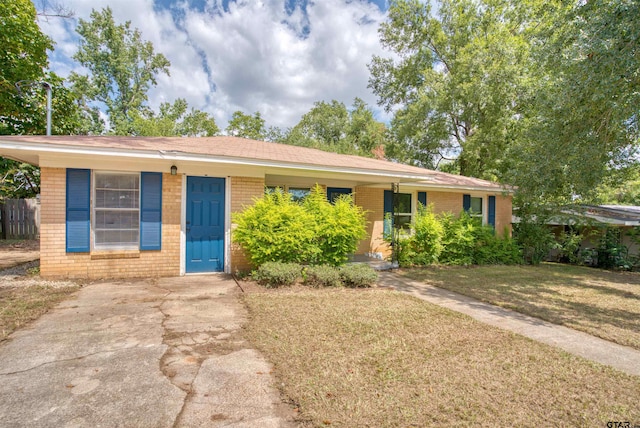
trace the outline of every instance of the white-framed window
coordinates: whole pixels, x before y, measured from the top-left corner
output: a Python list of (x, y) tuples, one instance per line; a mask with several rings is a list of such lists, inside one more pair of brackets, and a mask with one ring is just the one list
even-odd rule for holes
[(296, 202), (300, 202), (304, 200), (310, 193), (310, 188), (294, 187), (289, 187), (287, 191), (292, 195), (292, 200)]
[(470, 197), (470, 211), (469, 213), (471, 217), (475, 217), (480, 219), (482, 222), (483, 218), (483, 198), (481, 197), (472, 197), (474, 196)]
[(300, 202), (310, 194), (311, 190), (309, 187), (303, 187), (281, 186), (265, 186), (265, 193), (271, 193), (279, 190), (281, 191), (285, 191), (291, 194), (292, 200), (296, 202)]
[(139, 249), (140, 217), (140, 173), (128, 173), (95, 171), (93, 181), (93, 213), (94, 249)]

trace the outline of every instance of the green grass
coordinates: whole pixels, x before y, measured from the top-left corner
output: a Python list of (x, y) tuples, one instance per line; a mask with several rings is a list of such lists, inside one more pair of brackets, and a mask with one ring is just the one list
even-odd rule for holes
[(554, 348), (478, 322), (468, 317), (430, 304), (407, 295), (384, 290), (296, 289), (251, 292), (244, 297), (251, 317), (245, 335), (272, 361), (282, 394), (298, 406), (302, 420), (314, 426), (367, 426), (376, 427), (399, 426), (605, 426), (608, 421), (640, 421), (640, 379), (570, 355)]
[(614, 272), (583, 267), (557, 264), (543, 264), (539, 266), (484, 266), (467, 268), (457, 267), (432, 267), (420, 269), (406, 269), (399, 272), (407, 277), (529, 315), (572, 328), (624, 345), (640, 350), (640, 273)]

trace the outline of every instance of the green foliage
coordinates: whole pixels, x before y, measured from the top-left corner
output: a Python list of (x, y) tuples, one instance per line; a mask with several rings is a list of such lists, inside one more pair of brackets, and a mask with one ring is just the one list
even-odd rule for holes
[(599, 243), (597, 250), (597, 266), (606, 269), (614, 269), (631, 270), (635, 263), (629, 255), (628, 248), (621, 243), (620, 228), (603, 227), (601, 231)]
[(297, 280), (301, 277), (302, 266), (296, 263), (280, 262), (265, 262), (264, 264), (260, 265), (258, 269), (252, 273), (252, 278), (264, 286), (269, 287), (289, 286), (295, 284)]
[(458, 218), (450, 214), (446, 214), (441, 217), (444, 232), (442, 240), (443, 249), (439, 259), (441, 263), (455, 265), (469, 265), (474, 264), (474, 253), (476, 242), (476, 232), (482, 227), (479, 220), (463, 212)]
[(32, 165), (11, 160), (0, 157), (0, 201), (7, 199), (15, 199), (35, 197), (40, 191), (40, 169)]
[(525, 262), (532, 264), (538, 264), (546, 258), (551, 250), (557, 247), (555, 237), (543, 220), (539, 218), (522, 218), (519, 223), (514, 224), (514, 236), (516, 241), (522, 250)]
[(443, 224), (432, 211), (432, 206), (426, 207), (420, 206), (412, 227), (413, 233), (408, 243), (410, 247), (409, 251), (413, 254), (411, 264), (422, 265), (427, 265), (437, 262), (443, 250), (443, 239), (445, 231)]
[(0, 5), (0, 47), (0, 99), (0, 125), (6, 116), (13, 116), (26, 107), (21, 103), (14, 84), (19, 81), (24, 80), (38, 81), (44, 78), (44, 71), (48, 65), (47, 49), (53, 49), (52, 40), (41, 31), (36, 21), (36, 10), (31, 0), (1, 0)]
[(311, 110), (302, 116), (301, 121), (287, 133), (281, 136), (277, 141), (292, 145), (316, 148), (325, 151), (371, 157), (375, 156), (375, 151), (385, 145), (387, 133), (387, 128), (383, 123), (376, 121), (371, 110), (362, 99), (355, 98), (353, 105), (349, 111), (344, 103), (334, 100), (329, 103), (322, 101), (316, 102)]
[(290, 194), (280, 191), (270, 192), (255, 201), (254, 205), (248, 207), (242, 212), (234, 215), (234, 221), (237, 226), (233, 233), (233, 239), (242, 246), (247, 253), (252, 263), (258, 266), (268, 261), (299, 262), (299, 263), (340, 265), (346, 261), (348, 254), (355, 252), (358, 241), (366, 235), (364, 213), (361, 208), (353, 204), (350, 196), (341, 197), (333, 205), (328, 202), (322, 188), (317, 185), (301, 204), (293, 201)]
[(535, 34), (532, 60), (537, 64), (531, 77), (532, 87), (522, 96), (523, 114), (522, 133), (506, 156), (515, 160), (507, 178), (513, 184), (517, 185), (522, 198), (533, 201), (553, 202), (559, 205), (570, 203), (577, 197), (586, 202), (598, 197), (597, 189), (605, 181), (627, 167), (638, 169), (637, 149), (639, 145), (640, 81), (638, 74), (640, 59), (636, 48), (640, 42), (640, 4), (633, 0), (596, 0), (580, 2), (562, 2), (563, 7), (550, 8), (546, 15), (549, 22)]
[(303, 272), (304, 284), (316, 287), (337, 287), (343, 285), (340, 271), (336, 267), (328, 265), (319, 265), (317, 266), (309, 266), (305, 268)]
[(336, 199), (333, 204), (328, 202), (324, 190), (317, 185), (304, 200), (303, 207), (313, 218), (313, 223), (310, 227), (314, 236), (314, 244), (317, 248), (314, 258), (307, 260), (310, 264), (327, 264), (337, 266), (343, 264), (347, 259), (348, 255), (354, 253), (357, 249), (358, 242), (366, 236), (365, 219), (365, 213), (360, 207), (355, 205), (350, 195), (343, 195)]
[(493, 178), (499, 169), (505, 147), (511, 144), (517, 119), (517, 97), (523, 84), (528, 49), (525, 32), (530, 24), (516, 2), (457, 0), (443, 0), (436, 4), (415, 0), (396, 0), (389, 3), (389, 20), (381, 25), (379, 32), (383, 46), (395, 54), (393, 58), (374, 57), (369, 67), (371, 74), (369, 85), (387, 111), (395, 111), (392, 123), (392, 140), (386, 152), (395, 160), (434, 168), (447, 152), (459, 151), (457, 161), (461, 174), (489, 178)]
[(559, 261), (574, 264), (580, 264), (582, 260), (580, 253), (581, 246), (584, 236), (578, 233), (573, 229), (568, 232), (563, 231), (557, 238), (558, 244), (558, 255)]
[(506, 236), (502, 238), (496, 237), (494, 231), (488, 227), (481, 227), (476, 230), (475, 239), (476, 241), (474, 251), (474, 264), (480, 265), (493, 264), (501, 264), (506, 265), (521, 264), (523, 261), (522, 253), (516, 241), (510, 237)]
[(627, 169), (622, 177), (616, 177), (601, 184), (598, 188), (598, 202), (602, 204), (621, 205), (631, 205), (640, 206), (640, 168), (635, 167)]
[[(52, 134), (84, 134), (92, 127), (85, 124), (85, 116), (79, 106), (77, 95), (63, 85), (63, 80), (55, 74), (46, 70), (48, 66), (47, 50), (53, 50), (53, 44), (50, 38), (43, 34), (36, 21), (36, 11), (32, 2), (27, 0), (8, 1), (4, 0), (0, 2), (0, 47), (0, 121), (0, 135), (31, 134), (45, 134), (46, 126), (46, 92), (43, 85), (47, 82), (52, 89)], [(19, 82), (20, 91), (15, 85)]]
[[(233, 113), (231, 120), (230, 120), (226, 129), (227, 134), (233, 136), (258, 140), (265, 140), (267, 136), (267, 131), (265, 127), (265, 121), (261, 116), (260, 112), (255, 112), (253, 116), (245, 114), (239, 110)], [(270, 129), (270, 133), (275, 130)]]
[(357, 288), (361, 288), (370, 287), (375, 284), (378, 279), (378, 274), (372, 267), (366, 264), (359, 264), (348, 264), (340, 267), (339, 270), (343, 283), (346, 287)]
[(104, 103), (107, 107), (112, 132), (117, 135), (129, 135), (133, 133), (132, 123), (136, 112), (139, 113), (145, 106), (148, 91), (151, 85), (157, 85), (156, 76), (161, 73), (169, 74), (170, 62), (161, 54), (155, 54), (152, 43), (143, 40), (139, 29), (132, 29), (130, 21), (118, 25), (114, 22), (112, 10), (108, 7), (99, 12), (93, 9), (88, 22), (80, 18), (77, 30), (80, 40), (79, 50), (73, 57), (88, 70), (88, 75), (83, 75), (73, 72), (70, 76), (74, 91), (84, 96), (87, 101)]
[(132, 133), (136, 135), (145, 136), (183, 136), (188, 137), (213, 136), (219, 133), (219, 129), (215, 122), (214, 118), (205, 112), (192, 108), (188, 112), (188, 105), (185, 99), (178, 98), (173, 104), (167, 103), (162, 103), (158, 114), (148, 109), (132, 112), (133, 121), (132, 126)]
[(243, 247), (254, 265), (259, 266), (268, 261), (295, 262), (304, 262), (316, 258), (316, 254), (319, 250), (312, 243), (314, 236), (314, 230), (308, 226), (315, 224), (312, 215), (305, 210), (303, 206), (292, 201), (290, 194), (279, 191), (266, 193), (262, 198), (256, 199), (254, 204), (244, 209), (242, 213), (234, 214), (233, 219), (237, 226), (233, 232), (233, 239)]
[(399, 264), (403, 266), (420, 265), (427, 265), (435, 263), (454, 265), (489, 264), (517, 264), (522, 262), (522, 254), (516, 242), (508, 236), (501, 238), (496, 236), (492, 227), (481, 225), (480, 220), (471, 216), (465, 212), (456, 217), (448, 213), (437, 215), (433, 214), (431, 207), (420, 207), (412, 225), (410, 233), (401, 236), (396, 244), (396, 248)]
[(336, 287), (345, 286), (353, 288), (371, 287), (378, 280), (378, 276), (374, 269), (365, 264), (349, 264), (338, 267), (329, 265), (303, 266), (297, 263), (273, 262), (266, 262), (252, 273), (252, 278), (261, 284), (267, 287), (274, 287), (294, 285), (301, 278), (305, 285), (316, 287)]

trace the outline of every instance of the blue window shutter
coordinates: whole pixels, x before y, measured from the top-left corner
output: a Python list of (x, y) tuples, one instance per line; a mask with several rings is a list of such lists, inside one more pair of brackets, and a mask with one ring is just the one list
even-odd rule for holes
[(495, 225), (496, 205), (496, 197), (494, 196), (489, 196), (488, 199), (488, 222), (495, 230)]
[(384, 219), (383, 217), (384, 224), (383, 233), (386, 235), (390, 234), (392, 230), (393, 218), (387, 220), (387, 214), (393, 213), (393, 192), (389, 190), (384, 190)]
[(384, 213), (392, 213), (393, 211), (393, 192), (389, 190), (384, 190)]
[(162, 220), (162, 174), (151, 172), (141, 172), (141, 192), (140, 215), (140, 250), (161, 250)]
[(463, 197), (463, 210), (467, 212), (469, 212), (471, 208), (471, 196), (468, 194), (464, 194)]
[(91, 173), (89, 169), (66, 169), (66, 252), (90, 252), (90, 213)]
[(418, 192), (417, 196), (418, 200), (419, 203), (426, 207), (427, 203), (427, 196), (426, 192)]

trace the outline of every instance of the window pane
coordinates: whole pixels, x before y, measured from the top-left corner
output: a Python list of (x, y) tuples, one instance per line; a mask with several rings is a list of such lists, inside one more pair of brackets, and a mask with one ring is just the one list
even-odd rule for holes
[(482, 214), (482, 198), (478, 197), (471, 197), (471, 211), (475, 214)]
[(404, 213), (409, 214), (412, 212), (411, 199), (411, 194), (399, 193), (400, 194), (394, 195), (395, 199), (395, 213)]
[(411, 224), (411, 219), (412, 219), (411, 215), (398, 215), (395, 217), (397, 224), (396, 222), (398, 228), (405, 229), (409, 229)]
[(139, 174), (115, 173), (103, 173), (95, 172), (94, 208), (95, 248), (112, 247), (138, 247), (139, 239), (139, 182), (140, 178)]
[(304, 198), (310, 194), (310, 189), (308, 188), (294, 188), (290, 187), (288, 191), (292, 196), (292, 200), (296, 202), (302, 201)]

